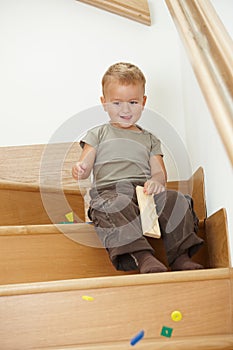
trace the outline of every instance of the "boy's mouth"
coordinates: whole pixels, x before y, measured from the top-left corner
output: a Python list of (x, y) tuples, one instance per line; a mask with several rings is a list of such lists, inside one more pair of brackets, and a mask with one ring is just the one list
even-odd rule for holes
[(125, 120), (129, 120), (133, 117), (131, 116), (122, 116), (122, 115), (119, 117)]

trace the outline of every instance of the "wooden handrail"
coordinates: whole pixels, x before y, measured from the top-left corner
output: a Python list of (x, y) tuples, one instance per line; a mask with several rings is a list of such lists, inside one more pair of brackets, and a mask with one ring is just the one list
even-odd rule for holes
[(119, 15), (133, 20), (138, 22), (149, 26), (151, 25), (150, 12), (147, 0), (77, 0), (79, 1), (96, 7), (105, 10)]
[(165, 0), (171, 14), (186, 48), (194, 71), (212, 116), (232, 164), (233, 164), (233, 44), (232, 40), (209, 0)]

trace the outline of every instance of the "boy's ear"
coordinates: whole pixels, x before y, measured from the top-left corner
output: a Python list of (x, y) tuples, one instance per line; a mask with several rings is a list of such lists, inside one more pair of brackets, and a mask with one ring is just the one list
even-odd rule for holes
[(106, 102), (104, 96), (101, 96), (100, 99), (102, 106), (103, 104), (104, 111), (108, 111), (106, 109)]
[(143, 103), (142, 104), (144, 108), (145, 105), (147, 100), (147, 96), (145, 94), (143, 97)]

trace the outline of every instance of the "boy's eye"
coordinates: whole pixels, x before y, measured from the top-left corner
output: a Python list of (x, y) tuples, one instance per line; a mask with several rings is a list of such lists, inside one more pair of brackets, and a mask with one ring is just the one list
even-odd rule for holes
[(122, 106), (125, 102), (126, 103), (129, 105), (133, 106), (138, 105), (138, 101), (132, 100), (133, 101), (126, 102), (116, 101), (112, 101), (112, 105), (118, 107)]

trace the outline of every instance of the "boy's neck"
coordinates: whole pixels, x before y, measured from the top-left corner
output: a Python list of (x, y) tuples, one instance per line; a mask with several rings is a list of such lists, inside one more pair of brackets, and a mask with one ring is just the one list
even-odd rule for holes
[(130, 125), (126, 127), (127, 126), (122, 127), (119, 123), (114, 123), (110, 122), (110, 124), (114, 127), (124, 130), (130, 130), (137, 131), (141, 131), (141, 129), (135, 124)]

